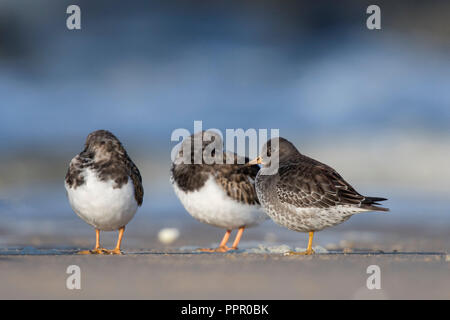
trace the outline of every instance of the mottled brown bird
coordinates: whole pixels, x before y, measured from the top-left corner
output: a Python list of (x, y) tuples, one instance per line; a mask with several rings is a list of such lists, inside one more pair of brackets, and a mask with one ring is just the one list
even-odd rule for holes
[[(71, 207), (80, 218), (95, 228), (96, 232), (96, 244), (93, 250), (79, 252), (81, 254), (121, 254), (120, 248), (125, 227), (134, 216), (138, 208), (142, 205), (144, 191), (142, 185), (142, 179), (139, 171), (120, 142), (111, 132), (104, 130), (99, 130), (89, 134), (86, 141), (84, 150), (71, 160), (65, 181), (65, 186)], [(115, 250), (106, 250), (100, 246), (100, 231), (113, 231), (119, 229), (119, 236)]]
[[(313, 254), (312, 243), (314, 232), (337, 225), (348, 220), (353, 214), (370, 211), (389, 211), (389, 209), (380, 207), (378, 202), (388, 200), (384, 198), (362, 196), (332, 168), (327, 165), (301, 154), (293, 144), (284, 138), (275, 138), (268, 141), (264, 146), (260, 156), (248, 164), (263, 164), (256, 178), (256, 191), (262, 207), (271, 219), (278, 224), (292, 230), (309, 233), (308, 249), (300, 254)], [(273, 165), (278, 157), (278, 170), (272, 170)], [(294, 252), (290, 254), (298, 254)]]
[[(176, 194), (185, 208), (191, 216), (201, 222), (227, 230), (218, 248), (212, 249), (199, 249), (208, 252), (224, 252), (236, 249), (240, 241), (244, 228), (255, 226), (268, 218), (260, 208), (254, 185), (254, 181), (259, 170), (259, 165), (247, 166), (248, 159), (239, 157), (236, 154), (222, 151), (223, 143), (221, 137), (213, 131), (204, 131), (195, 134), (185, 139), (173, 163), (171, 170), (171, 180)], [(205, 154), (216, 157), (220, 151), (223, 162), (216, 161), (212, 163), (205, 159)], [(233, 229), (239, 229), (231, 248), (227, 246), (230, 234)], [(210, 146), (213, 144), (220, 147), (218, 151)], [(225, 163), (227, 156), (232, 159), (231, 163)], [(197, 142), (200, 148), (193, 148)]]

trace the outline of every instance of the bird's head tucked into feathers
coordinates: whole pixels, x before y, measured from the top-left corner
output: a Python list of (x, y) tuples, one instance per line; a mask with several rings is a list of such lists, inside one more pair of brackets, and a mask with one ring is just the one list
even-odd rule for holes
[[(204, 131), (198, 132), (184, 139), (178, 152), (175, 161), (176, 164), (184, 163), (185, 164), (205, 164), (222, 163), (223, 149), (223, 143), (222, 136), (218, 133), (209, 129), (208, 131)], [(222, 157), (219, 159), (216, 157)]]
[(118, 154), (125, 155), (126, 152), (121, 143), (112, 133), (106, 130), (98, 130), (89, 134), (86, 139), (84, 153), (89, 155), (97, 161), (100, 160), (106, 160), (110, 159), (113, 154)]

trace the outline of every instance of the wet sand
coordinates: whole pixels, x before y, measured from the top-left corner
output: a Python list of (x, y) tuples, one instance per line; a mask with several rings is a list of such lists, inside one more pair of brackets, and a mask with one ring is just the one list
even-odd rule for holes
[[(312, 256), (285, 256), (281, 254), (261, 254), (242, 251), (236, 253), (218, 254), (209, 254), (172, 250), (148, 250), (126, 251), (124, 256), (77, 256), (72, 249), (58, 250), (32, 250), (25, 254), (14, 255), (14, 249), (0, 255), (0, 299), (45, 299), (49, 298), (64, 299), (356, 299), (450, 299), (450, 255), (440, 252), (407, 253), (403, 252), (355, 252), (349, 253), (337, 252)], [(368, 290), (365, 284), (370, 275), (366, 273), (368, 265), (379, 265), (381, 272), (381, 290)], [(66, 289), (67, 269), (72, 264), (81, 268), (81, 290)]]
[[(257, 299), (450, 299), (450, 239), (446, 232), (437, 233), (437, 228), (424, 229), (396, 228), (373, 233), (381, 228), (368, 229), (362, 226), (344, 225), (318, 233), (313, 243), (325, 253), (312, 256), (286, 256), (271, 249), (286, 245), (299, 250), (306, 245), (307, 235), (273, 227), (272, 222), (246, 231), (238, 252), (221, 254), (197, 253), (194, 248), (215, 246), (223, 234), (222, 230), (197, 223), (183, 224), (180, 237), (171, 245), (164, 245), (158, 241), (157, 234), (162, 225), (138, 223), (131, 224), (126, 233), (123, 248), (125, 256), (80, 256), (75, 253), (80, 249), (89, 249), (94, 243), (94, 231), (83, 224), (74, 222), (67, 228), (59, 228), (59, 236), (52, 229), (48, 232), (5, 235), (0, 246), (0, 299), (49, 299)], [(70, 290), (66, 289), (67, 269), (72, 264), (81, 268), (81, 290)], [(366, 284), (369, 265), (379, 265), (381, 273), (381, 290), (368, 290)], [(118, 233), (102, 233), (102, 244), (107, 248), (113, 248)]]

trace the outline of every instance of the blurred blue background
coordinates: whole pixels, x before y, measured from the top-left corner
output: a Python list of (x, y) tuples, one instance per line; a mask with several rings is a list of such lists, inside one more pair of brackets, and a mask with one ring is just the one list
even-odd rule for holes
[[(443, 1), (378, 1), (382, 17), (382, 30), (368, 31), (366, 24), (368, 1), (194, 1), (118, 1), (2, 0), (0, 8), (0, 245), (48, 245), (58, 236), (89, 234), (93, 231), (74, 215), (67, 202), (63, 182), (68, 163), (82, 149), (86, 134), (97, 129), (109, 129), (119, 137), (140, 169), (145, 183), (144, 205), (130, 225), (135, 234), (153, 235), (162, 226), (174, 226), (187, 233), (195, 229), (209, 233), (211, 227), (199, 225), (186, 213), (172, 192), (169, 180), (171, 134), (174, 129), (185, 128), (193, 132), (193, 120), (202, 120), (204, 128), (279, 128), (281, 135), (293, 141), (302, 152), (334, 167), (363, 194), (388, 197), (391, 214), (361, 214), (317, 239), (323, 245), (340, 239), (381, 241), (388, 236), (405, 234), (397, 243), (400, 249), (409, 241), (420, 241), (433, 236), (445, 242), (423, 248), (445, 248), (449, 245), (450, 137), (450, 3)], [(304, 241), (302, 236), (282, 229), (269, 222), (262, 227), (250, 232), (250, 239), (263, 239), (265, 234), (278, 239)], [(82, 14), (82, 30), (70, 31), (66, 29), (66, 7), (78, 3)]]

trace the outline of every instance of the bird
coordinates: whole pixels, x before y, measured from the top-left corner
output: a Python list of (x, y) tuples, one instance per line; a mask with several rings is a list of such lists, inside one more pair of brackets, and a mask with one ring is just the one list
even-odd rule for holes
[[(89, 134), (86, 139), (84, 150), (77, 155), (71, 160), (65, 179), (65, 187), (70, 205), (76, 214), (88, 224), (95, 228), (96, 234), (96, 244), (93, 250), (81, 251), (78, 254), (112, 254), (117, 255), (121, 254), (121, 244), (126, 226), (134, 216), (137, 210), (143, 203), (144, 190), (142, 184), (142, 178), (137, 167), (130, 158), (122, 144), (115, 135), (106, 130), (98, 130)], [(108, 250), (100, 246), (100, 231), (114, 231), (120, 231), (115, 249)]]
[(308, 233), (309, 237), (307, 249), (303, 252), (286, 252), (287, 255), (299, 254), (304, 255), (310, 255), (314, 253), (312, 246), (313, 237), (315, 232), (343, 223), (355, 214), (370, 211), (389, 211), (388, 208), (380, 207), (378, 202), (388, 200), (385, 198), (364, 196), (359, 193), (335, 170), (329, 166), (300, 153), (296, 147), (285, 138), (279, 137), (269, 140), (265, 143), (258, 157), (247, 164), (250, 165), (261, 164), (261, 169), (256, 176), (255, 185), (260, 204), (270, 218), (276, 223), (291, 230)]
[[(175, 193), (189, 214), (198, 221), (227, 230), (225, 234), (217, 248), (201, 248), (197, 250), (204, 252), (226, 252), (237, 249), (245, 228), (255, 226), (268, 219), (267, 215), (261, 210), (254, 185), (254, 181), (259, 170), (259, 165), (248, 166), (244, 164), (250, 160), (245, 157), (241, 157), (234, 153), (223, 151), (223, 144), (222, 137), (216, 132), (209, 130), (207, 131), (200, 131), (184, 139), (179, 150), (172, 163), (170, 179), (174, 189)], [(231, 247), (226, 246), (233, 229), (238, 229), (235, 239)], [(222, 163), (227, 159), (226, 163)]]

